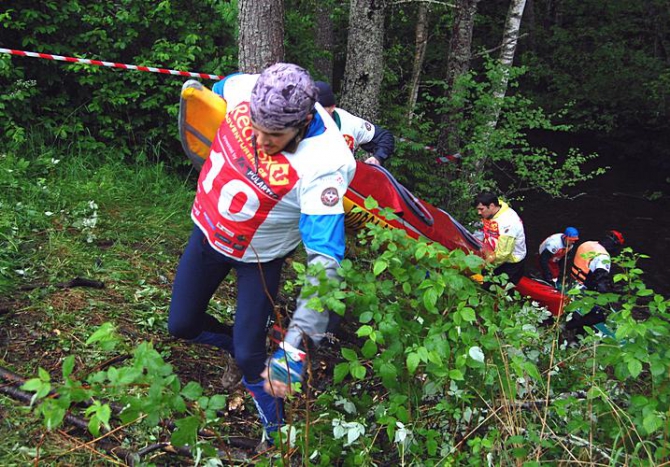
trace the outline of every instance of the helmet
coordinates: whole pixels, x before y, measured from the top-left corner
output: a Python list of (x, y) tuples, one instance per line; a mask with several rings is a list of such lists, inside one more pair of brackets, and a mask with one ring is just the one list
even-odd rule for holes
[(606, 238), (608, 238), (612, 241), (619, 246), (623, 246), (625, 244), (625, 240), (621, 232), (615, 230), (607, 231)]
[(318, 91), (309, 73), (304, 69), (296, 65), (288, 63), (277, 63), (264, 70), (260, 75), (252, 90), (250, 105), (251, 120), (269, 131), (279, 131), (289, 128), (300, 128), (306, 121), (308, 116), (312, 111), (318, 95)]
[(579, 232), (576, 228), (572, 227), (567, 227), (565, 230), (564, 234), (563, 234), (567, 240), (573, 241), (573, 242), (578, 240), (579, 238)]
[(330, 85), (323, 81), (316, 81), (315, 83), (318, 89), (318, 102), (324, 107), (330, 107), (336, 105), (336, 102), (333, 91)]

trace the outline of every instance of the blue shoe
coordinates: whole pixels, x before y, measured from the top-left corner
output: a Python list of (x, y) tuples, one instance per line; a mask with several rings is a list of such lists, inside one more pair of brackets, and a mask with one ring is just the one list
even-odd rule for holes
[(266, 437), (272, 445), (273, 438), (271, 434), (277, 431), (279, 427), (283, 425), (284, 418), (283, 403), (282, 399), (273, 397), (264, 390), (264, 379), (254, 383), (248, 383), (245, 377), (242, 381), (245, 387), (251, 394), (259, 414), (260, 421), (263, 425)]
[(304, 370), (306, 357), (306, 353), (285, 342), (282, 342), (279, 349), (273, 354), (268, 365), (270, 373), (270, 380), (280, 381), (288, 385), (302, 381)]

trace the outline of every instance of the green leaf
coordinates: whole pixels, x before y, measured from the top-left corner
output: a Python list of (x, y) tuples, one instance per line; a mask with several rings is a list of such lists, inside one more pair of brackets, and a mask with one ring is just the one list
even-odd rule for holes
[(199, 427), (199, 422), (198, 418), (194, 416), (184, 418), (175, 421), (176, 428), (173, 432), (171, 438), (171, 443), (178, 447), (188, 445), (195, 446), (197, 438), (197, 434)]
[(367, 210), (373, 210), (378, 208), (379, 206), (378, 202), (373, 198), (369, 196), (364, 200), (364, 205)]
[(367, 325), (364, 325), (359, 328), (356, 333), (358, 337), (365, 337), (370, 335), (374, 330), (371, 326)]
[(334, 375), (333, 377), (334, 383), (339, 383), (343, 381), (345, 377), (349, 374), (349, 364), (345, 363), (340, 363), (335, 366), (334, 371)]
[(181, 395), (185, 398), (191, 400), (196, 400), (202, 395), (203, 391), (202, 387), (198, 383), (191, 381), (181, 390)]
[(472, 308), (468, 307), (463, 307), (460, 311), (460, 313), (464, 321), (471, 323), (475, 321), (476, 320), (476, 316), (475, 312)]
[(453, 380), (458, 380), (456, 381), (463, 380), (464, 380), (464, 376), (461, 370), (455, 369), (453, 369), (449, 371), (449, 377)]
[(86, 341), (86, 345), (90, 345), (92, 343), (106, 340), (113, 336), (115, 332), (115, 328), (113, 324), (105, 321)]
[(366, 323), (370, 322), (373, 318), (374, 316), (373, 312), (367, 311), (360, 314), (359, 321), (361, 323)]
[(659, 429), (663, 426), (664, 421), (662, 417), (658, 416), (658, 414), (654, 412), (648, 412), (644, 417), (643, 421), (643, 425), (645, 429), (649, 434), (653, 433)]
[(210, 399), (208, 408), (212, 410), (221, 410), (225, 408), (227, 404), (227, 398), (226, 396), (217, 394), (217, 395), (212, 396)]
[(24, 384), (19, 388), (26, 391), (34, 391), (32, 392), (39, 390), (42, 386), (44, 384), (42, 380), (38, 378), (32, 378), (24, 382)]
[(341, 351), (343, 357), (348, 361), (353, 362), (358, 361), (358, 356), (356, 352), (351, 349), (347, 348), (342, 348)]
[(396, 367), (390, 363), (386, 362), (381, 365), (380, 370), (380, 375), (384, 378), (396, 379), (398, 371)]
[(408, 370), (410, 374), (414, 374), (421, 360), (419, 354), (415, 352), (412, 352), (407, 355), (406, 359), (406, 363)]
[(384, 260), (377, 260), (374, 262), (373, 271), (374, 275), (376, 276), (380, 275), (383, 271), (387, 269), (388, 265), (388, 263)]
[(64, 359), (62, 366), (62, 371), (63, 379), (67, 379), (72, 373), (74, 368), (75, 360), (74, 356), (70, 355)]
[(367, 372), (365, 367), (359, 364), (352, 364), (350, 370), (351, 373), (353, 377), (359, 380), (364, 380)]
[(375, 342), (371, 340), (367, 340), (361, 349), (361, 352), (364, 357), (370, 359), (374, 357), (377, 354), (378, 348)]
[(630, 374), (633, 378), (635, 378), (641, 373), (643, 368), (642, 363), (638, 360), (634, 358), (631, 358), (627, 363), (628, 370)]
[(40, 367), (39, 369), (38, 367), (38, 375), (41, 380), (45, 382), (47, 382), (51, 381), (51, 378), (50, 373), (49, 373), (44, 369)]

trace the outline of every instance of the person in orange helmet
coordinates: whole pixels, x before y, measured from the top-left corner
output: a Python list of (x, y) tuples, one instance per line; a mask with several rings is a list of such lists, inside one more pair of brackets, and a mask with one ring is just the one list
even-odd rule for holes
[[(577, 284), (578, 288), (602, 293), (613, 292), (613, 287), (610, 271), (611, 267), (611, 257), (619, 254), (625, 243), (624, 238), (620, 231), (612, 230), (607, 232), (602, 241), (587, 241), (578, 246), (574, 256), (571, 271), (571, 276)], [(594, 325), (605, 322), (609, 310), (597, 305), (586, 314), (575, 313), (571, 314), (571, 319), (566, 323), (565, 330), (582, 333), (584, 327)]]

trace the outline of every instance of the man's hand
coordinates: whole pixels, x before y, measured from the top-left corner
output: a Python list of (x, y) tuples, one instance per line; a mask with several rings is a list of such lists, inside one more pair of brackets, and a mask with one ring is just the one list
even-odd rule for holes
[(291, 386), (296, 383), (302, 382), (305, 367), (306, 353), (283, 341), (279, 348), (270, 359), (266, 368), (261, 375), (265, 379), (264, 388), (266, 392), (274, 396), (283, 398), (292, 393), (293, 388)]
[(373, 156), (370, 156), (369, 158), (364, 161), (364, 162), (368, 164), (380, 166), (381, 165), (378, 159)]
[(285, 398), (292, 393), (291, 386), (288, 385), (280, 381), (274, 380), (269, 380), (269, 372), (267, 366), (266, 369), (261, 373), (261, 377), (265, 379), (264, 386), (264, 391), (274, 397), (281, 398)]

